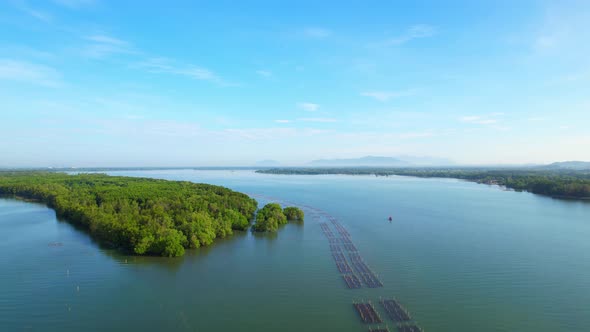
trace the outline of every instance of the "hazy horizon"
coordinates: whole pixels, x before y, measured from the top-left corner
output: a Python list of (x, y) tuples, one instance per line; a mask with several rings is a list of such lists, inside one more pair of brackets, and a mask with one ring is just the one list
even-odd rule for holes
[(285, 166), (303, 166), (311, 160), (376, 156), (421, 156), (451, 159), (456, 165), (523, 165), (575, 160), (590, 161), (590, 44), (590, 1), (527, 1), (500, 3), (496, 1), (421, 1), (358, 3), (296, 1), (292, 2), (195, 3), (188, 1), (163, 4), (90, 0), (16, 1), (0, 2), (0, 154), (0, 167), (170, 167), (251, 166), (262, 160), (275, 160)]

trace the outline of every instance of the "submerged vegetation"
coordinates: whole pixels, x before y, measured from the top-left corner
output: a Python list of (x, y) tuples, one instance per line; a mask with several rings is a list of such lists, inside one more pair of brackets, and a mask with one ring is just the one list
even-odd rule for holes
[(499, 185), (519, 191), (525, 191), (555, 197), (586, 199), (590, 198), (590, 171), (584, 170), (549, 170), (538, 168), (511, 168), (499, 169), (477, 168), (379, 168), (359, 167), (357, 168), (281, 168), (258, 170), (257, 173), (276, 174), (315, 175), (326, 174), (369, 175), (384, 176), (397, 175), (404, 176), (454, 178), (482, 183)]
[(283, 210), (280, 205), (276, 203), (269, 203), (257, 212), (255, 225), (253, 227), (254, 231), (265, 232), (273, 232), (277, 231), (279, 226), (288, 223), (288, 221), (293, 220), (303, 221), (304, 217), (303, 211), (296, 207), (287, 207)]
[(70, 175), (62, 173), (34, 172), (0, 172), (0, 196), (12, 197), (45, 203), (56, 211), (57, 215), (88, 230), (92, 237), (103, 243), (140, 255), (182, 256), (187, 248), (194, 248), (211, 244), (215, 239), (229, 236), (236, 230), (247, 230), (257, 207), (257, 202), (246, 195), (219, 186), (142, 178), (108, 176), (103, 174), (88, 174)]

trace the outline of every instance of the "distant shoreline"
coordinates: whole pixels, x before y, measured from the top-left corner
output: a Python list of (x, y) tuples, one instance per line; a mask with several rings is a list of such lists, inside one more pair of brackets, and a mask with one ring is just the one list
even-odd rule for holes
[(559, 199), (564, 199), (590, 201), (590, 171), (558, 170), (542, 170), (526, 168), (508, 168), (504, 169), (492, 168), (374, 168), (367, 167), (347, 168), (338, 168), (288, 168), (258, 169), (257, 173), (266, 174), (289, 175), (362, 175), (387, 176), (407, 176), (423, 178), (450, 178), (491, 185), (496, 185), (517, 191), (523, 191)]

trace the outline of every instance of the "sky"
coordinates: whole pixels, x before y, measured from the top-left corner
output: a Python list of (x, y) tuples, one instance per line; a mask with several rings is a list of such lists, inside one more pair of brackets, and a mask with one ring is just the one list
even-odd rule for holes
[(285, 165), (302, 165), (313, 159), (411, 155), (447, 158), (459, 164), (474, 165), (544, 163), (569, 160), (590, 160), (590, 1), (582, 1), (234, 1), (209, 1), (5, 0), (0, 2), (0, 167), (248, 166), (269, 158)]

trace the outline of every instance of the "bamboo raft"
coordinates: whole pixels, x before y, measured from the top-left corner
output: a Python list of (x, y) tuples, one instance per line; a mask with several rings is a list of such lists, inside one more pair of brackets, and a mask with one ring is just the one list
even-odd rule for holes
[(368, 332), (389, 332), (389, 329), (386, 327), (378, 327), (374, 328), (369, 328)]
[(334, 244), (330, 244), (330, 250), (333, 252), (342, 252), (342, 250), (340, 246)]
[(365, 273), (361, 274), (363, 281), (367, 286), (369, 288), (376, 288), (383, 287), (383, 285), (381, 281), (372, 273)]
[(412, 325), (400, 325), (397, 329), (401, 332), (423, 332), (423, 330), (419, 327), (416, 325), (410, 324)]
[(335, 261), (339, 261), (342, 262), (342, 261), (346, 262), (346, 259), (344, 255), (340, 252), (333, 252), (332, 255)]
[(361, 260), (356, 260), (356, 262), (353, 258), (352, 263), (352, 264), (356, 271), (360, 273), (372, 274), (372, 272), (365, 263)]
[(341, 237), (340, 239), (340, 243), (341, 242), (345, 244), (352, 244), (352, 242), (349, 238), (345, 237)]
[(353, 272), (349, 264), (345, 261), (336, 261), (337, 269), (338, 267), (339, 272), (343, 274), (347, 273), (351, 273)]
[(349, 253), (349, 255), (351, 262), (363, 262), (363, 260), (359, 253), (357, 252), (353, 253)]
[(354, 307), (358, 313), (363, 323), (367, 324), (378, 323), (382, 323), (382, 321), (378, 314), (370, 302), (366, 303), (353, 303)]
[(352, 252), (356, 252), (358, 251), (355, 245), (351, 243), (346, 243), (342, 245), (344, 246), (344, 247), (347, 251)]
[(342, 276), (347, 285), (349, 289), (357, 289), (362, 287), (359, 279), (356, 275), (352, 274), (346, 274)]
[[(406, 322), (411, 320), (411, 316), (409, 314), (396, 300), (390, 299), (380, 301), (385, 310), (390, 318), (395, 322)], [(406, 330), (411, 332), (415, 330)], [(416, 330), (419, 331), (421, 330)]]

